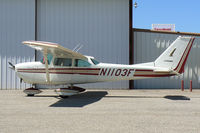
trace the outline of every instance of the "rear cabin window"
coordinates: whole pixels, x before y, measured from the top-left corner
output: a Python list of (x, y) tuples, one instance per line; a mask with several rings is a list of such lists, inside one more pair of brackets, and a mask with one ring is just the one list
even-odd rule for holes
[(78, 67), (89, 67), (91, 64), (84, 60), (79, 59), (75, 59), (75, 66)]
[(72, 66), (72, 59), (68, 58), (55, 58), (54, 61), (54, 65), (59, 66)]

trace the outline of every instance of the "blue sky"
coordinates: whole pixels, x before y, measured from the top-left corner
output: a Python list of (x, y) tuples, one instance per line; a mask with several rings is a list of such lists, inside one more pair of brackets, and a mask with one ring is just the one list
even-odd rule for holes
[[(200, 33), (200, 0), (136, 0), (137, 4), (138, 2), (138, 6), (137, 8), (133, 8), (133, 27), (136, 28), (140, 28), (151, 29), (151, 25), (154, 24), (175, 24), (176, 28), (176, 31), (185, 32), (195, 32)], [(135, 2), (135, 0), (133, 0), (133, 5)]]

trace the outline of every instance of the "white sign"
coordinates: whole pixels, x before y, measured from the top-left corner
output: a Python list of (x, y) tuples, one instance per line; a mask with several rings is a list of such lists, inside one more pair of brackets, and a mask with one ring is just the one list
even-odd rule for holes
[(175, 31), (175, 24), (152, 24), (152, 30), (161, 31)]

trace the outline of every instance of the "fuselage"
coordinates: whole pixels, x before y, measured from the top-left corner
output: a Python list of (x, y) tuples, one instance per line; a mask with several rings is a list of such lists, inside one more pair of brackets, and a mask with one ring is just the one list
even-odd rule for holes
[[(81, 66), (75, 65), (75, 60), (77, 59), (72, 59), (72, 63), (68, 66), (63, 66), (55, 65), (55, 59), (49, 63), (48, 68), (49, 69), (46, 68), (44, 63), (40, 62), (32, 62), (22, 63), (15, 65), (15, 70), (18, 76), (25, 82), (32, 84), (46, 84), (50, 85), (71, 84), (81, 84), (86, 83), (105, 82), (110, 81), (127, 80), (131, 80), (148, 78), (159, 77), (169, 76), (176, 75), (173, 73), (158, 72), (154, 72), (154, 71), (159, 68), (154, 67), (153, 62), (143, 64), (131, 65), (114, 64), (102, 63), (98, 63), (91, 60), (95, 60), (89, 56), (87, 62), (89, 64), (85, 65), (79, 65)], [(48, 70), (48, 74), (49, 80), (47, 80), (47, 72)]]

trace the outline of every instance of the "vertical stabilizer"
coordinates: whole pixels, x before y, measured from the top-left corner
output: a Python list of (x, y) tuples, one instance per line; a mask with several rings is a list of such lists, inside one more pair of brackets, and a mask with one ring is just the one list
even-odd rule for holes
[(170, 69), (176, 71), (178, 73), (183, 73), (184, 71), (184, 66), (185, 64), (191, 49), (193, 43), (195, 39), (194, 37), (183, 37), (179, 36), (162, 54), (155, 60), (155, 66), (157, 67), (161, 67)]

